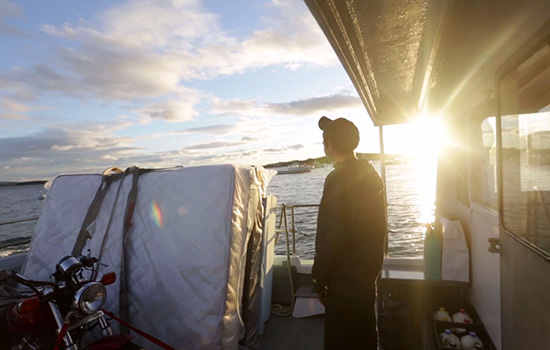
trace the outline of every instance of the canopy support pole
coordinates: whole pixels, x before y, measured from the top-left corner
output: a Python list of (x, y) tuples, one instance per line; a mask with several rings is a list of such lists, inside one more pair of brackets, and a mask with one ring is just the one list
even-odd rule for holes
[[(380, 156), (381, 176), (384, 183), (384, 193), (386, 205), (386, 218), (388, 217), (387, 214), (387, 192), (386, 175), (385, 160), (384, 141), (383, 126), (381, 125), (378, 127), (379, 131), (379, 142)], [(388, 231), (386, 231), (385, 248), (384, 256), (388, 256)]]

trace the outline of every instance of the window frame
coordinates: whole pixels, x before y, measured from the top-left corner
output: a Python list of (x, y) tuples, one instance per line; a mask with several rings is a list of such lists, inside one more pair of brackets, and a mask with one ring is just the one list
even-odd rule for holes
[[(501, 228), (506, 234), (525, 246), (550, 263), (550, 253), (542, 249), (524, 237), (517, 234), (509, 230), (504, 223), (504, 195), (503, 190), (504, 186), (503, 173), (503, 155), (502, 148), (503, 144), (502, 137), (502, 115), (503, 117), (502, 102), (505, 97), (502, 92), (502, 84), (507, 77), (521, 65), (526, 62), (535, 54), (546, 46), (550, 49), (550, 36), (545, 36), (529, 49), (519, 56), (513, 57), (505, 63), (497, 73), (495, 82), (496, 90), (496, 136), (497, 158), (497, 185), (498, 191), (497, 195), (498, 201), (498, 208), (499, 224)], [(517, 111), (513, 113), (507, 113), (504, 115), (518, 115), (531, 113), (539, 111), (527, 111)]]

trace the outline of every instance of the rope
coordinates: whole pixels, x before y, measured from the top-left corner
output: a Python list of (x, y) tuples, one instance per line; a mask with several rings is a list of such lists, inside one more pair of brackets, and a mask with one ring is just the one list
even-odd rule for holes
[(287, 251), (287, 267), (289, 279), (290, 290), (291, 298), (291, 302), (290, 306), (286, 307), (280, 304), (271, 304), (271, 313), (276, 316), (284, 317), (292, 315), (293, 310), (295, 302), (294, 293), (294, 285), (292, 277), (291, 263), (290, 256), (290, 245), (289, 240), (288, 225), (286, 215), (286, 205), (283, 204), (283, 207), (281, 215), (281, 221), (284, 215), (285, 230)]
[(175, 350), (174, 348), (170, 346), (158, 339), (131, 325), (125, 321), (117, 317), (112, 313), (106, 310), (102, 309), (103, 312), (107, 315), (111, 317), (123, 325), (127, 328), (130, 329), (144, 338), (150, 341), (156, 345), (166, 350)]
[(63, 339), (67, 333), (68, 331), (69, 324), (68, 323), (64, 323), (59, 333), (57, 339), (56, 337), (56, 342), (54, 346), (53, 350), (59, 350), (60, 348), (60, 346), (62, 346), (64, 342)]

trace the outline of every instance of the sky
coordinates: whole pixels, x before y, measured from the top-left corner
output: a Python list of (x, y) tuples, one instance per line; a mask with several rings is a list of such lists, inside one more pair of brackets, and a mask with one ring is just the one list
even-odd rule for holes
[[(374, 127), (353, 86), (325, 37), (304, 4), (296, 0), (208, 0), (62, 1), (0, 0), (0, 181), (20, 181), (50, 178), (61, 173), (100, 172), (112, 166), (168, 167), (226, 163), (262, 164), (324, 156), (320, 132), (316, 124), (321, 115), (331, 118), (344, 117), (354, 122), (362, 133), (358, 152), (378, 152), (378, 129)], [(385, 152), (394, 153), (402, 151), (399, 144), (388, 142)]]

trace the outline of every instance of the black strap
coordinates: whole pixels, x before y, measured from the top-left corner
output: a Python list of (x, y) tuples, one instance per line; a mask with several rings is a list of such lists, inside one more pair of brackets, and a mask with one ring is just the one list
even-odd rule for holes
[[(126, 244), (129, 231), (132, 226), (132, 220), (137, 201), (138, 187), (138, 180), (139, 176), (152, 170), (153, 169), (141, 169), (135, 166), (127, 168), (123, 173), (118, 169), (109, 169), (103, 173), (102, 181), (86, 214), (72, 252), (73, 255), (80, 255), (88, 239), (92, 238), (88, 229), (96, 220), (103, 201), (112, 183), (118, 180), (121, 180), (113, 206), (107, 229), (109, 229), (112, 217), (120, 189), (122, 185), (122, 180), (128, 175), (132, 175), (132, 187), (128, 194), (123, 224), (122, 235), (121, 267), (120, 276), (119, 309), (121, 318), (129, 321), (129, 315), (127, 299), (128, 280), (127, 275), (128, 269), (126, 255)], [(129, 334), (128, 329), (123, 325), (120, 333)], [(102, 250), (104, 243), (102, 241)]]
[(120, 173), (112, 174), (108, 174), (104, 173), (102, 180), (90, 205), (82, 224), (71, 254), (75, 256), (80, 255), (88, 239), (92, 238), (91, 233), (88, 229), (96, 220), (104, 198), (108, 191), (112, 182), (119, 179), (121, 174)]
[[(129, 321), (129, 314), (127, 298), (128, 282), (128, 278), (127, 274), (128, 268), (128, 263), (126, 257), (126, 250), (129, 231), (132, 226), (132, 220), (137, 201), (138, 187), (138, 182), (139, 176), (152, 170), (150, 169), (141, 169), (137, 167), (131, 167), (125, 170), (132, 176), (132, 187), (129, 192), (126, 207), (123, 225), (122, 238), (123, 242), (122, 247), (122, 260), (120, 275), (119, 307), (119, 314), (122, 319)], [(121, 334), (129, 334), (128, 330), (125, 326), (121, 326)]]

